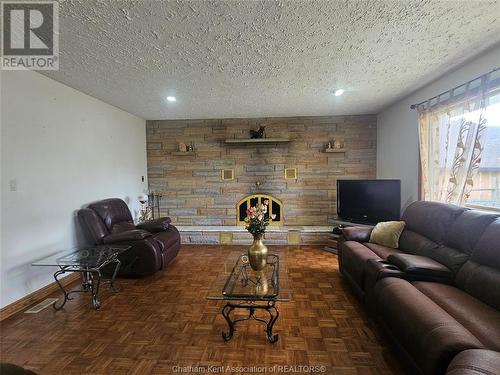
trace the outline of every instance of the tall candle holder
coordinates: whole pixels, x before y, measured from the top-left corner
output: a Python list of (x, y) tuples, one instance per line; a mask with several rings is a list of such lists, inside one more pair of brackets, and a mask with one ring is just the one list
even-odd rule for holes
[(161, 217), (160, 216), (160, 204), (162, 196), (160, 193), (156, 193), (153, 191), (148, 194), (148, 205), (151, 211), (151, 214), (153, 219)]
[(145, 221), (151, 219), (149, 205), (147, 205), (148, 201), (148, 195), (144, 194), (138, 197), (138, 199), (141, 205), (141, 207), (139, 211), (139, 216), (138, 218), (140, 222)]
[(147, 193), (149, 194), (143, 194), (138, 197), (139, 201), (141, 204), (141, 208), (139, 214), (139, 220), (144, 221), (154, 219), (160, 217), (160, 206), (162, 195), (158, 193), (152, 192)]

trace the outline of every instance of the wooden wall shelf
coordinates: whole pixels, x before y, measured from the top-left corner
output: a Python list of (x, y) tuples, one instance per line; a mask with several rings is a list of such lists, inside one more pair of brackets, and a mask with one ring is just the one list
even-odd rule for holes
[(343, 153), (347, 152), (347, 149), (342, 148), (342, 149), (329, 148), (328, 150), (328, 148), (324, 150), (324, 152), (329, 153)]
[(282, 138), (258, 138), (254, 139), (226, 139), (225, 142), (227, 144), (242, 144), (240, 145), (249, 144), (273, 144), (286, 143), (290, 142), (290, 139)]
[(178, 151), (176, 152), (172, 152), (171, 155), (178, 156), (194, 156), (197, 154), (193, 151), (189, 152), (189, 151), (184, 152)]

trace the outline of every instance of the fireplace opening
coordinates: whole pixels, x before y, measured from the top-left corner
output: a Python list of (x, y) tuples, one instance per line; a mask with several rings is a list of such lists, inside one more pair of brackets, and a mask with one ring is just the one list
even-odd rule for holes
[[(269, 225), (283, 225), (283, 205), (281, 201), (274, 197), (270, 195), (264, 194), (255, 194), (246, 197), (239, 201), (236, 207), (237, 217), (237, 225), (245, 225), (244, 220), (246, 216), (246, 212), (249, 207), (259, 205), (263, 203), (265, 199), (269, 200), (268, 211), (265, 216), (269, 218)], [(276, 215), (274, 219), (272, 219), (272, 215)]]

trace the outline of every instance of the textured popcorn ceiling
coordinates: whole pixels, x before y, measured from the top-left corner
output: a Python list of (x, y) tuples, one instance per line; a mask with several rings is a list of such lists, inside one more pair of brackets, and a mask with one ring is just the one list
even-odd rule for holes
[[(429, 0), (407, 1), (217, 1), (167, 1), (61, 0), (60, 71), (45, 74), (70, 86), (146, 119), (211, 118), (375, 113), (384, 107), (500, 41), (500, 1), (445, 1)], [(335, 97), (331, 94), (337, 87), (347, 90), (343, 96)], [(167, 103), (164, 98), (169, 95), (177, 96), (177, 103)]]

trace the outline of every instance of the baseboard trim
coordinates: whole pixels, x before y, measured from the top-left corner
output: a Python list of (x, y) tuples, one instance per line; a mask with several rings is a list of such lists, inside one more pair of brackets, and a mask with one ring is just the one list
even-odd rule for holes
[[(0, 309), (0, 321), (4, 320), (34, 304), (46, 298), (51, 294), (60, 289), (56, 282), (54, 282), (40, 289), (35, 291), (20, 299)], [(59, 280), (64, 287), (78, 280), (80, 276), (79, 273), (73, 273)]]

